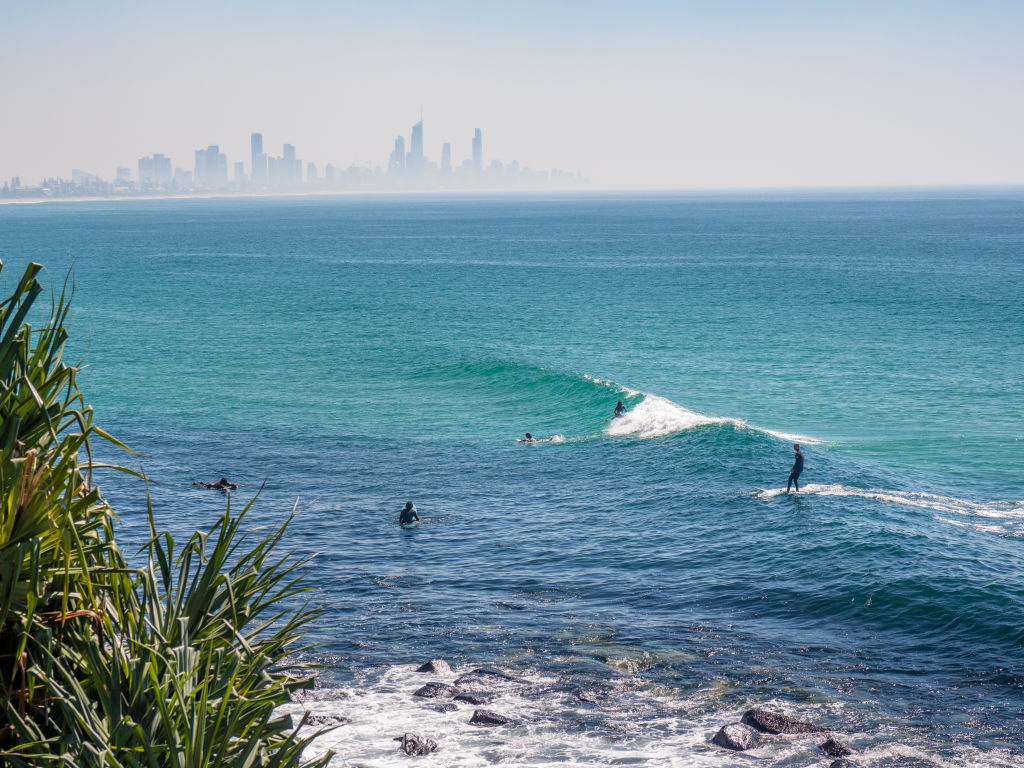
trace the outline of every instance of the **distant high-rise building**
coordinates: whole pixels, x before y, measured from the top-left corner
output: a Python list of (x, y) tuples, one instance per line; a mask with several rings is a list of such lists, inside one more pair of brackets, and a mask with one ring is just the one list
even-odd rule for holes
[(472, 142), (472, 162), (474, 171), (479, 174), (482, 170), (483, 166), (482, 143), (482, 134), (481, 129), (477, 128)]
[(405, 144), (404, 137), (398, 136), (395, 141), (394, 150), (391, 155), (389, 161), (388, 172), (394, 174), (402, 175), (405, 171)]
[(306, 169), (306, 183), (311, 185), (317, 183), (317, 170), (315, 164), (312, 162), (308, 162)]
[(236, 186), (240, 188), (244, 186), (246, 181), (244, 166), (244, 162), (239, 161), (234, 163), (234, 182)]
[(165, 188), (169, 187), (172, 180), (172, 168), (170, 159), (161, 154), (154, 154), (152, 159), (153, 163), (154, 185), (159, 188)]
[(411, 176), (418, 178), (422, 175), (424, 169), (425, 161), (423, 149), (423, 124), (422, 119), (412, 127), (409, 153), (406, 166), (407, 173)]
[(267, 162), (267, 157), (263, 150), (263, 138), (261, 133), (251, 133), (251, 183), (255, 186), (261, 187), (267, 185), (267, 175), (268, 171)]
[(441, 171), (446, 174), (451, 173), (452, 169), (451, 162), (451, 147), (450, 143), (444, 143), (442, 147), (441, 167)]
[(154, 157), (146, 157), (140, 158), (138, 162), (138, 177), (140, 190), (150, 190), (156, 187), (155, 178)]
[[(205, 150), (197, 150), (196, 155), (196, 175), (195, 182), (197, 187), (212, 189), (225, 189), (228, 185), (228, 165), (226, 155), (220, 152), (218, 145), (211, 145)], [(202, 161), (199, 160), (202, 153)]]
[[(195, 150), (194, 156), (195, 160), (194, 167), (194, 175), (193, 179), (195, 188), (201, 189), (206, 187), (206, 150)], [(141, 174), (140, 176), (140, 184), (141, 182)]]
[(193, 173), (180, 168), (174, 168), (173, 187), (179, 191), (186, 191), (193, 188)]
[(119, 186), (124, 186), (130, 184), (131, 180), (130, 177), (131, 169), (126, 167), (118, 167), (116, 170), (116, 184)]

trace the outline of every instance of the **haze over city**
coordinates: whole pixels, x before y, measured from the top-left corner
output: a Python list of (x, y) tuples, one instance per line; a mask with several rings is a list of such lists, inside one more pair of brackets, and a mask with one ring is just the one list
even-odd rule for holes
[(158, 7), (119, 2), (6, 4), (0, 14), (0, 43), (10, 64), (0, 85), (5, 117), (0, 123), (0, 178), (36, 183), (44, 177), (69, 177), (72, 167), (113, 180), (115, 169), (159, 152), (191, 170), (194, 150), (216, 144), (232, 161), (249, 159), (251, 132), (299, 147), (301, 158), (338, 167), (386, 166), (397, 135), (406, 135), (422, 110), (425, 120), (424, 153), (438, 163), (447, 142), (456, 166), (471, 155), (475, 127), (487, 137), (485, 160), (580, 173), (596, 188), (718, 188), (881, 185), (1016, 184), (1024, 182), (1024, 104), (1024, 54), (1019, 43), (1024, 6), (1014, 2), (821, 4), (800, 2), (644, 3), (373, 3), (183, 3)]

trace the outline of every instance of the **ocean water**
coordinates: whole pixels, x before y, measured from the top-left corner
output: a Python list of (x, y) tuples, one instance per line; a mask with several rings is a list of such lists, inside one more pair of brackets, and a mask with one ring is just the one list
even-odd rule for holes
[[(8, 287), (28, 260), (41, 261), (58, 287), (72, 263), (75, 292), (71, 355), (92, 365), (80, 380), (99, 422), (140, 454), (109, 456), (146, 470), (158, 518), (180, 538), (213, 523), (228, 497), (189, 484), (225, 475), (244, 485), (230, 499), (238, 507), (263, 488), (252, 512), (253, 528), (278, 522), (297, 507), (287, 546), (319, 555), (303, 576), (322, 611), (309, 660), (325, 664), (316, 692), (293, 708), (347, 721), (315, 745), (338, 750), (335, 766), (405, 765), (393, 737), (412, 730), (439, 743), (427, 765), (825, 766), (817, 736), (773, 736), (751, 754), (724, 753), (709, 738), (752, 706), (765, 706), (835, 729), (863, 766), (1015, 766), (1024, 756), (1024, 192), (961, 191), (824, 194), (302, 198), (64, 203), (0, 206), (0, 255)], [(488, 680), (492, 709), (517, 725), (486, 730), (469, 724), (470, 703), (448, 711), (411, 693), (431, 677), (413, 669), (438, 656), (462, 671), (496, 666), (517, 680)], [(112, 473), (100, 483), (118, 511), (125, 543), (143, 538), (145, 488)], [(800, 494), (784, 493), (794, 440), (803, 444), (806, 462)], [(396, 525), (398, 508), (413, 500), (425, 520), (411, 531)], [(551, 442), (516, 443), (528, 431)], [(629, 413), (609, 420), (620, 398)]]

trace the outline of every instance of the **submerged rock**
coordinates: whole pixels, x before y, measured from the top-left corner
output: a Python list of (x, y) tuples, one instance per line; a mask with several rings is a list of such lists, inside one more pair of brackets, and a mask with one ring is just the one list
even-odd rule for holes
[(413, 695), (428, 698), (450, 698), (456, 695), (459, 691), (453, 686), (448, 684), (432, 682), (425, 685), (415, 691)]
[(742, 717), (741, 722), (763, 733), (776, 734), (794, 734), (827, 732), (826, 728), (797, 720), (784, 715), (756, 708), (747, 711)]
[(830, 736), (827, 740), (820, 745), (821, 750), (827, 755), (831, 757), (843, 757), (852, 754), (852, 750), (845, 744)]
[(451, 666), (444, 659), (434, 659), (418, 667), (416, 671), (422, 673), (431, 673), (441, 675), (449, 675), (453, 674)]
[(580, 701), (590, 703), (598, 703), (603, 698), (603, 694), (601, 692), (591, 689), (580, 689), (575, 692), (576, 698)]
[(515, 725), (513, 720), (504, 716), (490, 711), (477, 709), (479, 710), (475, 710), (469, 722), (475, 725), (488, 726)]
[(517, 682), (522, 682), (522, 681), (502, 671), (495, 668), (476, 668), (471, 671), (471, 674), (482, 677), (491, 677), (508, 681)]
[(413, 756), (424, 756), (437, 750), (437, 744), (430, 738), (411, 733), (406, 733), (401, 737), (395, 739), (401, 742), (401, 749), (406, 755)]
[(711, 740), (714, 744), (724, 748), (736, 751), (742, 751), (757, 747), (760, 743), (759, 733), (749, 726), (738, 722), (722, 727)]
[(440, 703), (434, 707), (435, 711), (444, 713), (458, 711), (459, 707), (455, 704), (450, 701), (445, 701)]
[(829, 768), (860, 768), (860, 764), (855, 761), (847, 758), (841, 758), (834, 761), (830, 764)]
[(496, 694), (488, 692), (464, 692), (460, 693), (454, 697), (454, 701), (460, 701), (469, 703), (474, 705), (489, 704), (496, 698)]

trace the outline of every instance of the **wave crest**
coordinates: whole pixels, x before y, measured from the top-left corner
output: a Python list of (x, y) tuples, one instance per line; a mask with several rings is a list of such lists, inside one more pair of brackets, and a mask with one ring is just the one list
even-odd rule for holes
[[(754, 431), (787, 441), (821, 445), (827, 441), (807, 436), (770, 430), (754, 426), (740, 419), (724, 417), (713, 417), (690, 410), (677, 404), (666, 398), (646, 393), (642, 401), (626, 412), (624, 416), (611, 419), (605, 433), (612, 436), (635, 435), (640, 438), (650, 438), (680, 433), (694, 428), (711, 424), (728, 424), (737, 429)], [(625, 391), (637, 396), (642, 394), (622, 387)]]

